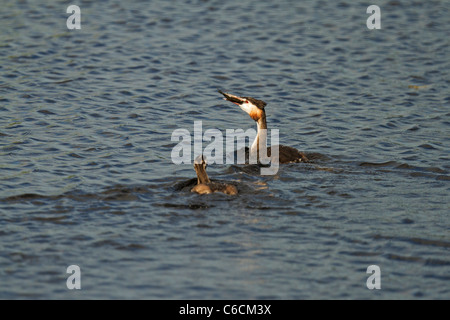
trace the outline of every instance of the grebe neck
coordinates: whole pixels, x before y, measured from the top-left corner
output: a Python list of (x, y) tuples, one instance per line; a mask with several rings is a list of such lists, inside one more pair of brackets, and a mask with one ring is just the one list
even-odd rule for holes
[(262, 112), (262, 116), (257, 120), (257, 135), (253, 143), (252, 144), (250, 151), (252, 155), (257, 155), (257, 160), (261, 159), (261, 157), (267, 157), (267, 124), (265, 112)]
[(206, 184), (211, 182), (208, 176), (204, 167), (200, 165), (196, 165), (195, 168), (195, 170), (197, 174), (198, 180), (198, 184)]

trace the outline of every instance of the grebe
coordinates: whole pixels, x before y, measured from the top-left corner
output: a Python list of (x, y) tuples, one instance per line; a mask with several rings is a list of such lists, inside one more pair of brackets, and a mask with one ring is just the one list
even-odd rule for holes
[[(219, 90), (219, 93), (225, 96), (225, 100), (229, 101), (239, 106), (244, 111), (249, 114), (252, 119), (257, 123), (257, 135), (250, 149), (246, 148), (246, 162), (248, 161), (250, 152), (257, 151), (258, 163), (260, 158), (260, 147), (266, 148), (267, 156), (271, 158), (271, 147), (267, 147), (267, 126), (265, 110), (266, 102), (249, 97), (240, 97), (225, 93)], [(294, 148), (287, 146), (279, 145), (279, 159), (278, 163), (288, 163), (309, 162), (307, 156), (303, 153)]]
[(224, 193), (228, 195), (234, 195), (238, 194), (238, 190), (235, 186), (228, 184), (216, 182), (211, 182), (206, 172), (207, 163), (206, 159), (203, 155), (199, 155), (194, 161), (194, 168), (197, 174), (197, 185), (191, 189), (191, 192), (195, 192), (199, 194), (210, 194), (216, 192), (220, 192)]

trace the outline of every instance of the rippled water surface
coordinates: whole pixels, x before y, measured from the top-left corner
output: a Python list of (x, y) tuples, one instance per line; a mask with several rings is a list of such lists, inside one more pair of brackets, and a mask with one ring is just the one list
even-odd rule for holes
[[(5, 1), (0, 12), (0, 298), (20, 298), (259, 299), (355, 299), (450, 299), (450, 241), (449, 226), (450, 156), (449, 1), (380, 1), (382, 30), (368, 30), (366, 25), (368, 1), (112, 1)], [(193, 132), (194, 121), (202, 121), (203, 129), (255, 128), (255, 123), (235, 105), (223, 101), (217, 89), (265, 100), (269, 128), (279, 129), (281, 143), (320, 156), (312, 163), (283, 165), (276, 176), (263, 176), (246, 166), (212, 164), (207, 168), (211, 177), (237, 184), (240, 194), (235, 197), (219, 194), (199, 196), (177, 186), (196, 176), (191, 164), (175, 165), (171, 159), (173, 130), (182, 128)], [(79, 265), (82, 273), (82, 290), (72, 292), (66, 288), (67, 266)], [(67, 30), (67, 5), (76, 3), (81, 7), (82, 30)], [(367, 290), (367, 266), (380, 266), (382, 290)]]

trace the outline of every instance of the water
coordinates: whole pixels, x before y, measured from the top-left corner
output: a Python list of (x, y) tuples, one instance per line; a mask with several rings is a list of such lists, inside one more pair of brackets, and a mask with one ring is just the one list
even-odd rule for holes
[[(402, 299), (407, 298), (450, 299), (449, 182), (450, 178), (449, 1), (376, 1), (381, 8), (382, 30), (367, 30), (367, 2), (344, 1), (279, 1), (272, 3), (257, 1), (80, 1), (6, 1), (0, 13), (0, 299), (12, 298), (265, 299)], [(203, 129), (256, 128), (254, 122), (234, 105), (223, 101), (218, 89), (267, 101), (268, 128), (280, 128), (280, 143), (322, 155), (315, 163), (284, 165), (276, 176), (263, 177), (243, 166), (212, 165), (207, 168), (211, 178), (239, 183), (240, 194), (236, 197), (222, 195), (200, 196), (176, 189), (176, 185), (196, 176), (191, 164), (177, 166), (171, 162), (172, 132), (181, 127), (193, 132), (194, 121), (203, 121)], [(81, 7), (82, 30), (67, 30), (65, 10), (72, 3)], [(66, 289), (67, 267), (74, 264), (81, 267), (82, 290), (72, 291)], [(381, 290), (367, 290), (367, 266), (378, 265), (381, 270)]]

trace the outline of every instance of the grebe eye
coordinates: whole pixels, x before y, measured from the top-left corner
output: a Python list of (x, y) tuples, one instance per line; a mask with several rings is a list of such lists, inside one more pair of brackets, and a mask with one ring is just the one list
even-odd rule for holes
[(248, 99), (247, 101), (246, 99), (245, 103), (249, 103)]

